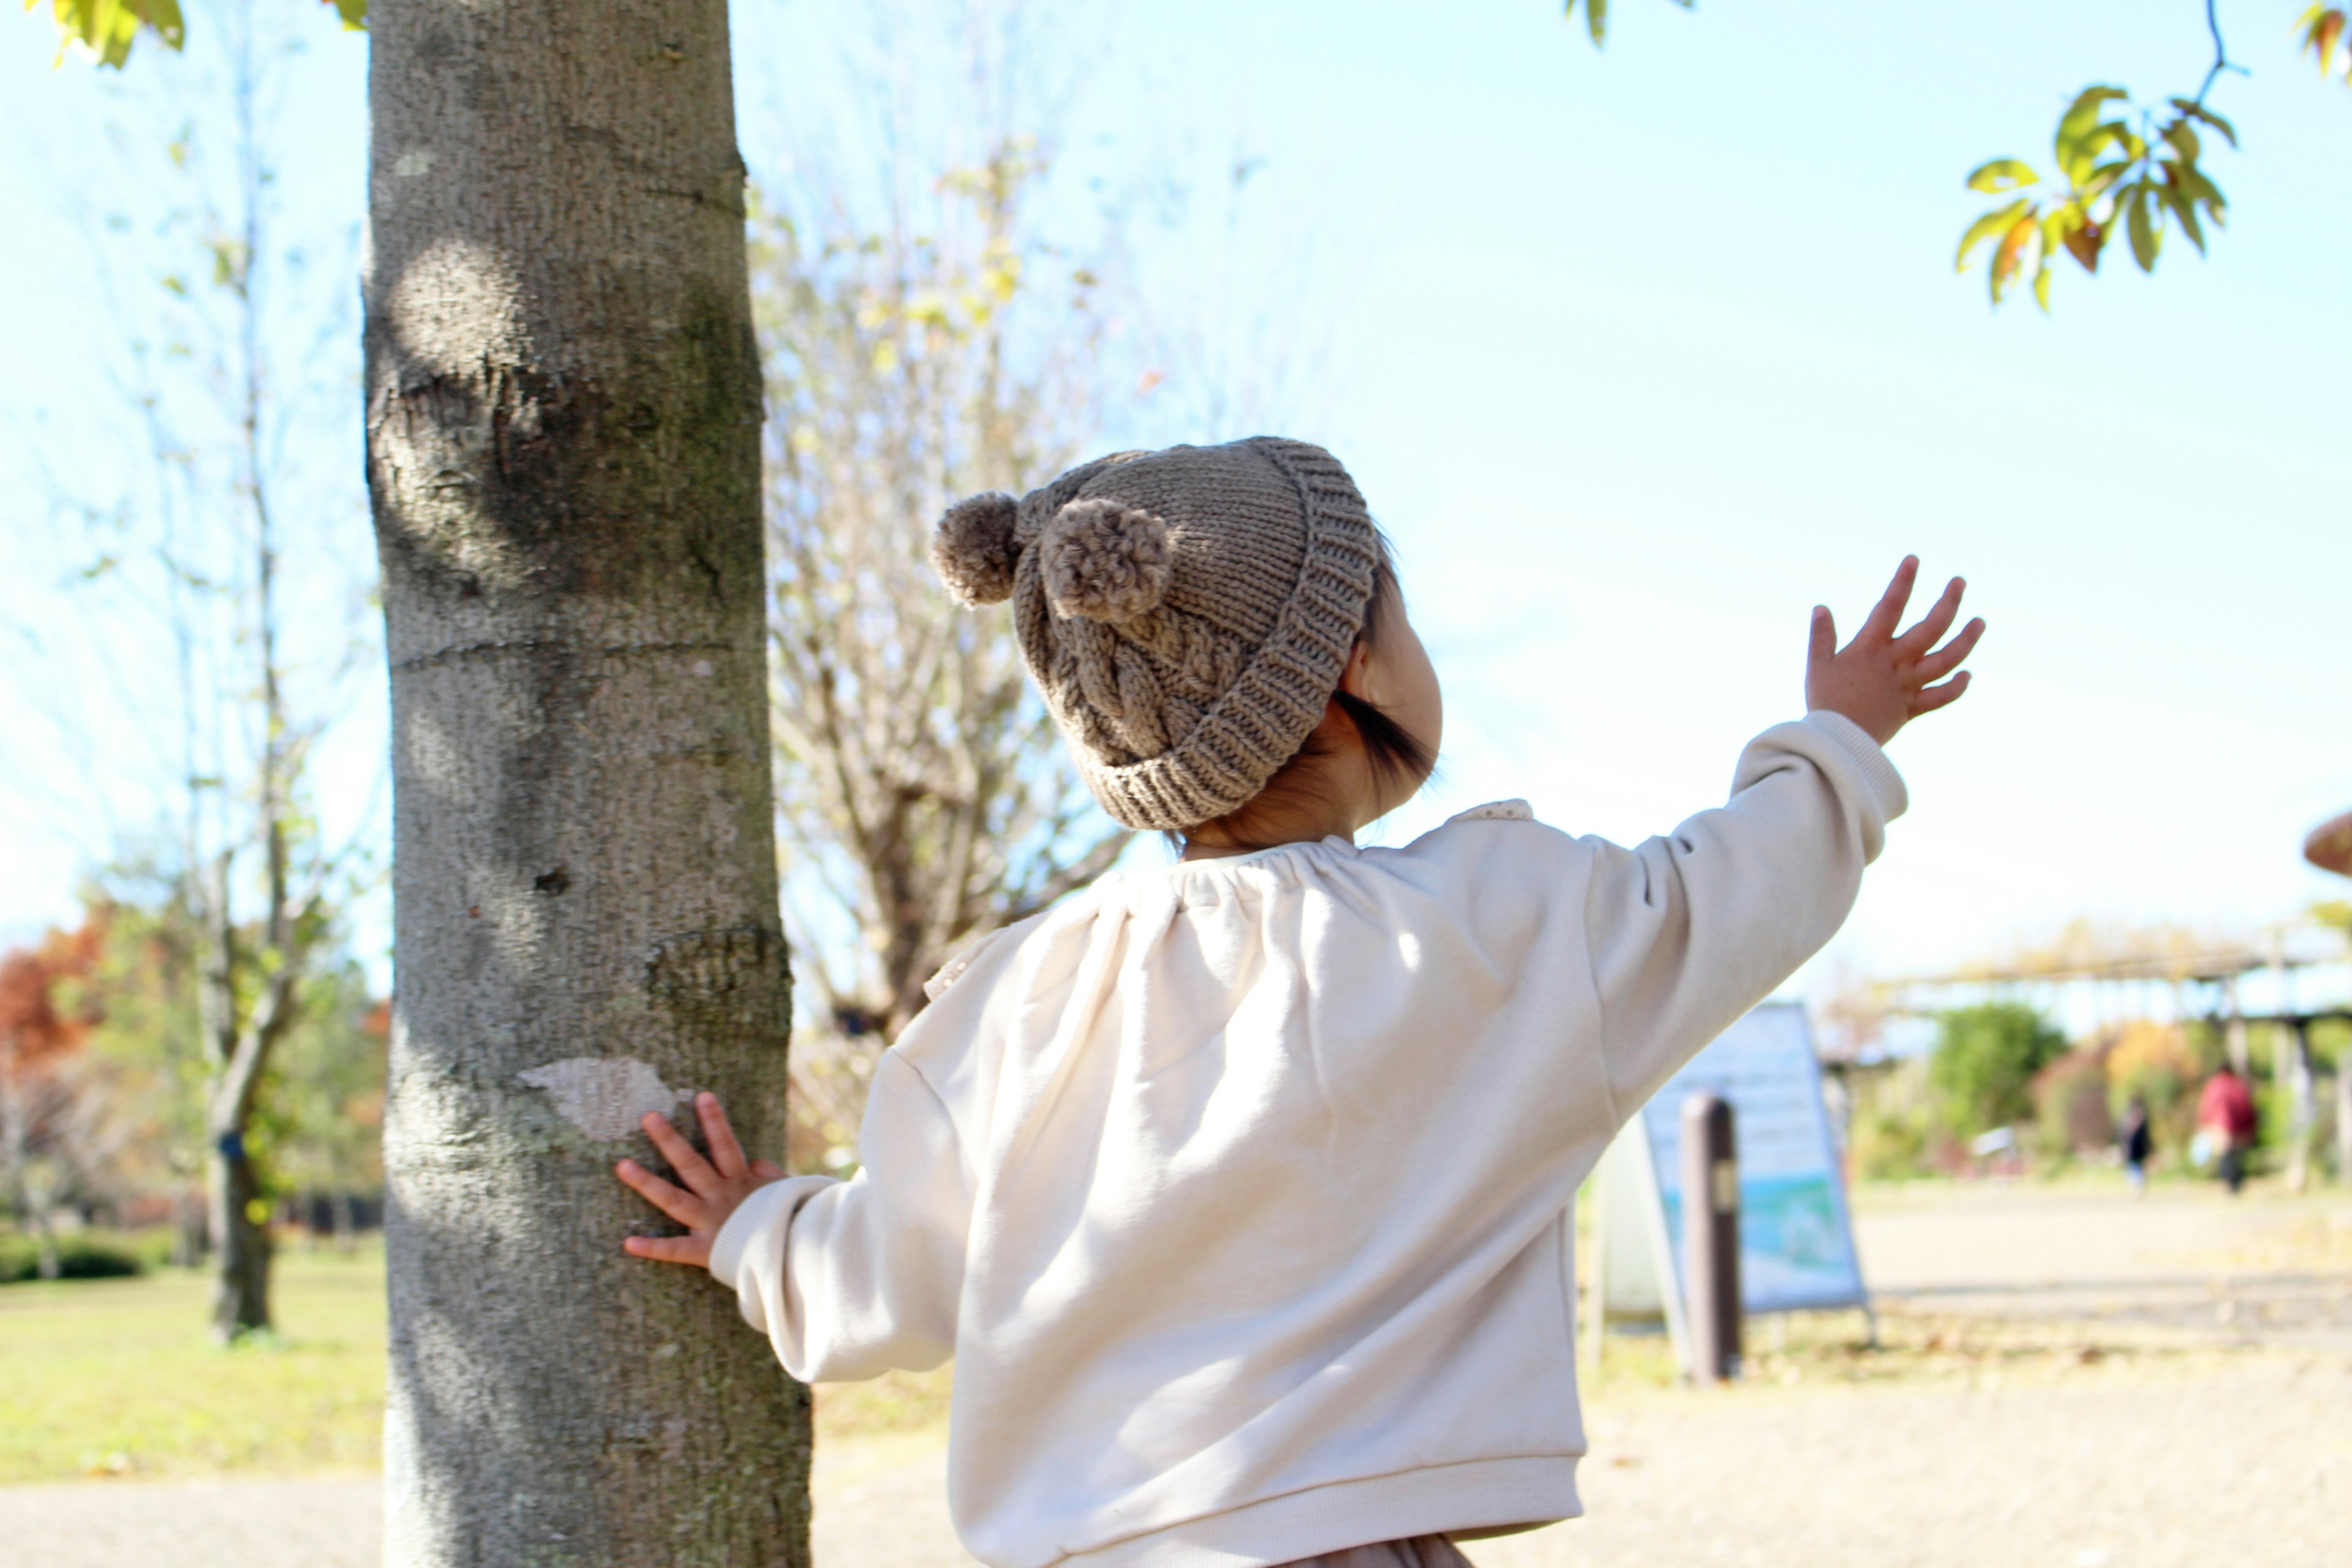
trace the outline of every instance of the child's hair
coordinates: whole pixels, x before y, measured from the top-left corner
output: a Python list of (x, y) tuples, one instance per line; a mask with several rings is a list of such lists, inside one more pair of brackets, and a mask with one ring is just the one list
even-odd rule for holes
[[(1181, 852), (1192, 836), (1207, 827), (1242, 849), (1267, 847), (1285, 840), (1279, 820), (1301, 807), (1321, 805), (1328, 799), (1324, 763), (1337, 752), (1327, 731), (1328, 716), (1269, 779), (1258, 794), (1231, 813), (1164, 836)], [(1337, 688), (1330, 699), (1353, 728), (1375, 777), (1383, 784), (1402, 780), (1418, 788), (1433, 773), (1435, 758), (1430, 746), (1374, 703)], [(1402, 588), (1394, 570), (1389, 540), (1375, 530), (1378, 560), (1358, 639), (1360, 645), (1377, 648), (1387, 616), (1402, 606)]]

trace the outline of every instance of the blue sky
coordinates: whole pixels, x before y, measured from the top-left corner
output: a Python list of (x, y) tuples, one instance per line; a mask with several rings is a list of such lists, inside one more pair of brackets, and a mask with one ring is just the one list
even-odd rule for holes
[[(1263, 159), (1251, 221), (1210, 244), (1291, 330), (1200, 317), (1229, 366), (1266, 344), (1290, 426), (1344, 457), (1402, 552), (1406, 585), (1453, 704), (1444, 785), (1387, 829), (1393, 836), (1482, 800), (1522, 795), (1560, 826), (1639, 838), (1720, 797), (1744, 738), (1799, 709), (1807, 609), (1825, 599), (1851, 628), (1902, 552), (1970, 578), (1970, 606), (1992, 622), (1969, 699), (1895, 742), (1914, 799), (1846, 931), (1815, 972), (1936, 968), (2081, 917), (2248, 929), (2350, 889), (2300, 864), (2300, 835), (2352, 801), (2346, 585), (2352, 583), (2342, 264), (2352, 247), (2352, 96), (2291, 54), (2292, 4), (2222, 3), (2233, 54), (2254, 72), (2216, 89), (2246, 149), (2210, 159), (2232, 213), (2206, 261), (2176, 244), (2152, 280), (2116, 256), (2095, 282), (2064, 265), (2052, 317), (1987, 307), (1980, 273), (1953, 276), (1951, 245), (1982, 202), (1960, 187), (1967, 169), (2000, 153), (2044, 161), (2057, 110), (2085, 82), (2111, 79), (2150, 98), (2194, 87), (2208, 57), (2200, 8), (2182, 0), (1890, 6), (1821, 0), (1767, 7), (1626, 0), (1601, 55), (1549, 5), (1241, 4), (1130, 5), (1053, 38), (1075, 74), (1073, 163), (1137, 180), (1171, 147), (1238, 149)], [(66, 209), (79, 198), (45, 169), (99, 91), (86, 69), (49, 73), (41, 22), (19, 17), (0, 54), (0, 205), (16, 230), (0, 267), (13, 325), (5, 427), (70, 455), (100, 442)], [(77, 868), (104, 850), (110, 825), (22, 747), (0, 774), (0, 934), (66, 914)], [(359, 215), (364, 43), (320, 26), (300, 102), (305, 214), (327, 228)], [(742, 94), (823, 97), (833, 54), (806, 45), (829, 6), (738, 5)], [(71, 619), (38, 509), (16, 485), (1, 545), (24, 626)], [(381, 713), (359, 700), (340, 794), (354, 801)], [(364, 559), (364, 516), (322, 505), (320, 549)], [(745, 110), (744, 150), (755, 168), (779, 166), (775, 116)]]

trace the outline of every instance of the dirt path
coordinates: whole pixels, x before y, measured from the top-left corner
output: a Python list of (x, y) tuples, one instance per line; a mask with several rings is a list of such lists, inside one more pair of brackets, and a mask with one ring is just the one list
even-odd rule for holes
[[(1588, 1517), (1519, 1537), (1471, 1544), (1478, 1568), (2302, 1568), (2344, 1556), (2352, 1527), (2352, 1364), (2261, 1355), (2152, 1384), (2141, 1369), (2043, 1385), (1661, 1394), (1595, 1406), (1583, 1483)], [(872, 1469), (851, 1485), (819, 1489), (816, 1556), (821, 1568), (969, 1568), (944, 1518), (944, 1456), (936, 1451)]]
[(373, 1476), (179, 1483), (99, 1482), (0, 1489), (0, 1568), (376, 1568), (382, 1558), (380, 1482)]

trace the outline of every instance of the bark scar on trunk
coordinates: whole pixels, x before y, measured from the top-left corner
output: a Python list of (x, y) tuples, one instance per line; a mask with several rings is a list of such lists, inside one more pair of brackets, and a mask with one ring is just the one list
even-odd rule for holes
[(634, 1058), (572, 1058), (552, 1062), (516, 1074), (521, 1083), (548, 1092), (558, 1112), (592, 1141), (614, 1142), (637, 1134), (643, 1116), (649, 1111), (669, 1115), (687, 1093), (668, 1087), (650, 1065)]

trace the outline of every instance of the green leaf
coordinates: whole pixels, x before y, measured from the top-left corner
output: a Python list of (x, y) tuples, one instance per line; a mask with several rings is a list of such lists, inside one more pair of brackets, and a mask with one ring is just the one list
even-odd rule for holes
[[(1608, 0), (1584, 0), (1588, 31), (1591, 41), (1596, 49), (1604, 46), (1607, 26)], [(1576, 9), (1577, 0), (1566, 0), (1563, 16), (1572, 17)]]
[(2165, 205), (2180, 224), (2185, 234), (2202, 256), (2206, 249), (2205, 241), (2196, 215), (2195, 203), (2175, 186), (2161, 187), (2160, 195)]
[(2076, 201), (2086, 207), (2108, 191), (2113, 184), (2132, 168), (2133, 161), (2120, 160), (2100, 165), (2093, 170), (2077, 193)]
[(2195, 100), (2174, 98), (2169, 100), (2176, 111), (2182, 116), (2206, 124), (2220, 132), (2233, 148), (2237, 147), (2238, 142), (2232, 124), (2226, 119), (2211, 111)]
[(1986, 194), (1993, 194), (2039, 184), (2041, 176), (2027, 164), (2014, 158), (1997, 158), (1982, 164), (1969, 174), (1966, 183), (1969, 189)]
[(2046, 316), (2050, 311), (2050, 291), (2053, 274), (2048, 262), (2048, 256), (2046, 250), (2037, 270), (2033, 285), (2033, 294), (2038, 306)]
[(2127, 195), (2126, 205), (2128, 236), (2134, 258), (2143, 272), (2152, 272), (2160, 247), (2161, 233), (2151, 220), (2152, 193), (2146, 184), (2131, 187)]
[(2184, 163), (2194, 164), (2200, 156), (2201, 144), (2185, 118), (2168, 123), (2160, 132), (2161, 137), (2178, 154)]
[(324, 0), (334, 7), (345, 31), (365, 31), (368, 15), (368, 0)]
[(2083, 90), (2062, 117), (2053, 139), (2053, 152), (2061, 169), (2071, 181), (2079, 182), (2095, 156), (2098, 142), (2108, 140), (2108, 133), (2099, 121), (2099, 110), (2105, 102), (2129, 98), (2124, 89), (2107, 86), (2092, 86)]
[(2013, 203), (1980, 216), (1965, 232), (1956, 254), (1956, 271), (1965, 269), (1975, 248), (1994, 235), (2005, 232), (2032, 205), (2030, 199), (2021, 198)]
[[(125, 63), (141, 28), (152, 32), (166, 47), (178, 51), (184, 44), (185, 26), (178, 0), (50, 0), (51, 17), (59, 35), (58, 64), (71, 47), (78, 45), (100, 65), (120, 69)], [(26, 10), (37, 9), (41, 0), (26, 0)]]
[(2191, 165), (2178, 163), (2165, 164), (2176, 185), (2189, 202), (2203, 204), (2218, 221), (2220, 209), (2227, 205), (2217, 186), (2199, 169)]

